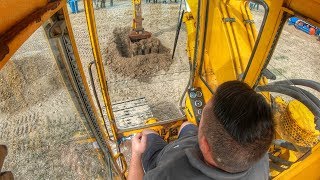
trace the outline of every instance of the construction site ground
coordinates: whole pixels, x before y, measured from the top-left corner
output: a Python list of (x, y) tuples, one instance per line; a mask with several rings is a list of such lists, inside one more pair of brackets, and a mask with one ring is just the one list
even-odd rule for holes
[[(0, 144), (8, 145), (9, 153), (4, 165), (4, 170), (11, 170), (16, 179), (99, 179), (107, 176), (107, 169), (90, 138), (90, 133), (86, 131), (82, 115), (78, 112), (60, 74), (42, 28), (39, 28), (22, 46), (0, 72)], [(184, 25), (182, 26), (175, 56), (173, 60), (167, 59), (167, 55), (155, 61), (151, 61), (145, 72), (123, 72), (124, 69), (112, 67), (114, 62), (120, 62), (116, 58), (122, 58), (117, 50), (113, 32), (115, 28), (128, 27), (132, 22), (132, 12), (131, 1), (114, 1), (114, 6), (95, 10), (98, 36), (108, 82), (111, 99), (112, 103), (144, 98), (151, 111), (153, 116), (161, 120), (167, 120), (181, 117), (178, 104), (180, 98), (189, 78), (189, 64), (186, 49), (186, 33)], [(320, 81), (320, 50), (320, 42), (316, 41), (316, 37), (308, 35), (286, 24), (268, 68), (280, 78), (302, 78)], [(178, 18), (179, 3), (151, 3), (147, 4), (143, 3), (144, 28), (161, 41), (162, 45), (172, 51)], [(82, 1), (79, 1), (79, 13), (70, 15), (73, 30), (81, 60), (90, 88), (92, 89), (88, 74), (87, 67), (90, 62), (94, 60), (88, 34)], [(263, 18), (263, 10), (254, 10), (256, 19)], [(93, 74), (98, 90), (97, 74), (94, 69)], [(143, 56), (135, 58), (145, 64)], [(104, 102), (99, 94), (100, 102)], [(144, 122), (136, 122), (137, 125)], [(123, 123), (124, 127), (129, 124)]]

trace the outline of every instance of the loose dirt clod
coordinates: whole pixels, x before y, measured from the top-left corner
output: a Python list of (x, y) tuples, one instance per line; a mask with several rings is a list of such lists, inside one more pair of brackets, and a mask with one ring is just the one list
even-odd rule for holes
[(170, 50), (161, 44), (160, 40), (154, 37), (148, 39), (144, 39), (130, 44), (130, 40), (128, 36), (130, 30), (129, 26), (125, 28), (115, 28), (113, 32), (114, 37), (114, 41), (110, 45), (108, 49), (107, 58), (107, 63), (111, 68), (115, 72), (124, 76), (128, 76), (132, 78), (140, 78), (149, 75), (153, 74), (161, 70), (167, 71), (173, 60), (171, 59)]

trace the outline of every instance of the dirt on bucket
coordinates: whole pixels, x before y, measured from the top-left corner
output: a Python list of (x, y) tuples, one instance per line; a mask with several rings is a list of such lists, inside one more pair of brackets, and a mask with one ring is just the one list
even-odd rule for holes
[(130, 44), (130, 40), (128, 35), (130, 31), (131, 27), (127, 27), (123, 28), (115, 28), (113, 32), (114, 37), (114, 41), (110, 43), (107, 54), (106, 63), (113, 71), (124, 76), (140, 79), (153, 74), (161, 70), (168, 70), (173, 61), (171, 57), (170, 50), (161, 44), (160, 40), (154, 37), (149, 38), (141, 40), (137, 42)]

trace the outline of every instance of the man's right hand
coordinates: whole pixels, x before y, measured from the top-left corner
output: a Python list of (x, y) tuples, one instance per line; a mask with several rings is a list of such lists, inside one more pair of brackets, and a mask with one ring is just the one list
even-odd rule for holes
[(142, 155), (146, 149), (147, 143), (147, 135), (141, 133), (137, 133), (132, 139), (132, 145), (131, 150), (132, 148), (132, 153), (129, 171), (128, 178), (128, 180), (142, 180), (144, 175), (141, 159), (142, 157)]
[(137, 155), (137, 156), (141, 156), (144, 152), (146, 150), (147, 142), (147, 136), (145, 134), (139, 133), (135, 135), (132, 139), (132, 156)]

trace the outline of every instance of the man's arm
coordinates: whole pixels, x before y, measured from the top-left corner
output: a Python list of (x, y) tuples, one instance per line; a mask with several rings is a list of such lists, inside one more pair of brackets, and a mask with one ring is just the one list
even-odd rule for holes
[(130, 165), (129, 169), (128, 180), (142, 180), (144, 175), (141, 158), (142, 158), (142, 154), (143, 154), (146, 148), (147, 136), (142, 134), (143, 133), (139, 133), (133, 137), (132, 140), (132, 153)]

